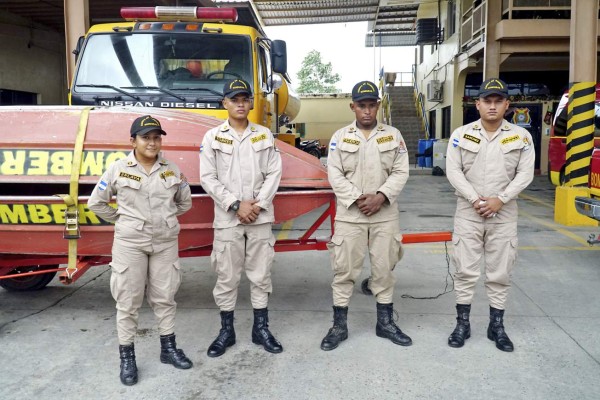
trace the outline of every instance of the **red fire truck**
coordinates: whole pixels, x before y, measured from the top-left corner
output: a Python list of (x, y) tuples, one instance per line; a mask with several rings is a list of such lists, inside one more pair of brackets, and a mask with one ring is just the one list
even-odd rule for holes
[[(552, 184), (559, 186), (565, 183), (566, 148), (567, 122), (568, 90), (563, 95), (559, 103), (555, 113), (550, 133), (550, 138), (548, 152), (548, 176)], [(594, 143), (595, 147), (600, 147), (600, 84), (597, 84), (596, 89), (595, 112), (595, 141)]]

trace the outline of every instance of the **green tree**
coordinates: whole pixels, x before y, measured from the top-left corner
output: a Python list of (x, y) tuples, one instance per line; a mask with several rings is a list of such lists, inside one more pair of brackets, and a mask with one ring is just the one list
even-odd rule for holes
[(340, 77), (338, 73), (333, 74), (331, 62), (325, 63), (323, 61), (320, 52), (316, 50), (312, 50), (303, 58), (301, 69), (297, 74), (300, 84), (297, 90), (300, 93), (339, 93), (341, 90), (337, 88), (335, 84), (340, 81)]

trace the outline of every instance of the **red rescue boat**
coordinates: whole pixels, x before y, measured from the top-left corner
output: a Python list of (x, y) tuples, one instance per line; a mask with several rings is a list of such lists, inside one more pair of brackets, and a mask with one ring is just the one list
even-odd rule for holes
[[(64, 215), (68, 205), (55, 194), (69, 194), (72, 166), (77, 156), (76, 144), (78, 139), (83, 140), (77, 186), (77, 220), (80, 237), (77, 241), (77, 271), (71, 270), (60, 278), (66, 283), (74, 281), (92, 265), (104, 264), (110, 260), (114, 226), (100, 219), (87, 208), (87, 199), (99, 177), (110, 163), (127, 155), (131, 148), (129, 141), (129, 129), (132, 121), (139, 116), (148, 113), (158, 118), (168, 135), (163, 139), (163, 156), (177, 163), (189, 181), (193, 195), (193, 208), (181, 217), (180, 252), (181, 257), (209, 254), (212, 242), (213, 200), (201, 189), (199, 177), (199, 150), (204, 134), (210, 129), (220, 124), (220, 120), (201, 115), (160, 109), (116, 108), (93, 108), (84, 112), (84, 107), (62, 106), (45, 106), (41, 107), (1, 107), (0, 112), (3, 133), (0, 139), (0, 286), (13, 289), (32, 289), (44, 287), (52, 278), (59, 264), (67, 263), (70, 243), (62, 237), (69, 217)], [(327, 172), (318, 159), (283, 142), (277, 141), (283, 159), (283, 173), (279, 191), (275, 199), (275, 215), (277, 223), (292, 219), (327, 204), (327, 209), (299, 239), (277, 241), (276, 250), (283, 251), (314, 249), (325, 249), (325, 241), (311, 238), (319, 225), (329, 218), (333, 219), (334, 197), (327, 179)]]

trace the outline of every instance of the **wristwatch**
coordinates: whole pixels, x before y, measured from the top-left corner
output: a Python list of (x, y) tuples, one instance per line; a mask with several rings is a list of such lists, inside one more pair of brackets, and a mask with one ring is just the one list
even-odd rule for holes
[(235, 212), (237, 212), (238, 211), (241, 203), (239, 200), (236, 200), (229, 208)]

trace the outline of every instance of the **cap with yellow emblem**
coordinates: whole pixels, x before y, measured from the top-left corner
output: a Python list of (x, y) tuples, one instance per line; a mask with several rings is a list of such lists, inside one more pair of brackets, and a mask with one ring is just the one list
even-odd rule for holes
[(379, 92), (377, 86), (373, 82), (367, 81), (361, 81), (355, 85), (352, 91), (352, 101), (359, 101), (369, 99), (379, 100)]
[(507, 86), (505, 82), (499, 79), (495, 78), (491, 78), (484, 81), (480, 87), (479, 92), (479, 97), (484, 98), (491, 95), (498, 95), (504, 98), (508, 98), (508, 90)]
[(144, 115), (146, 116), (139, 117), (133, 122), (130, 129), (130, 133), (131, 137), (135, 137), (137, 135), (142, 135), (156, 130), (162, 135), (168, 134), (162, 129), (159, 121), (153, 117), (149, 115)]
[(242, 79), (234, 79), (225, 83), (223, 90), (223, 96), (228, 98), (232, 98), (239, 94), (247, 94), (248, 96), (252, 96), (252, 91), (250, 86), (248, 82)]

